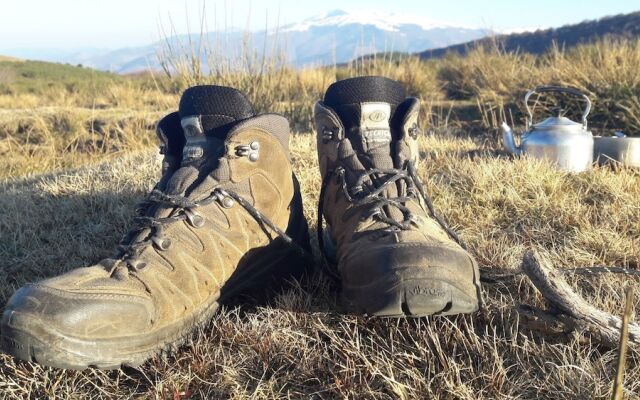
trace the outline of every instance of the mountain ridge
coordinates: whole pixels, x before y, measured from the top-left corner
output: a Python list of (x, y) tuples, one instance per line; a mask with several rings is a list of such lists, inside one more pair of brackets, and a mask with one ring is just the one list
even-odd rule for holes
[(632, 13), (609, 16), (598, 19), (585, 21), (575, 24), (571, 24), (556, 28), (540, 29), (533, 32), (516, 33), (504, 35), (495, 35), (474, 40), (464, 43), (426, 50), (418, 53), (421, 58), (426, 59), (443, 57), (447, 54), (458, 54), (463, 55), (475, 48), (482, 47), (490, 47), (498, 44), (501, 49), (507, 52), (520, 51), (536, 54), (544, 53), (556, 45), (562, 48), (569, 48), (581, 44), (585, 44), (604, 37), (635, 38), (640, 37), (640, 11)]

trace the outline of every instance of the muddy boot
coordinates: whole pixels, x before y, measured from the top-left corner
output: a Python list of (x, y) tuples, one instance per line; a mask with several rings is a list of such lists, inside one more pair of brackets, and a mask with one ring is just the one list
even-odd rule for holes
[[(131, 231), (122, 241), (115, 256), (92, 266), (73, 270), (63, 275), (23, 287), (10, 298), (2, 318), (2, 349), (18, 358), (56, 367), (82, 369), (91, 366), (107, 369), (128, 365), (138, 365), (161, 350), (174, 347), (198, 325), (208, 320), (224, 301), (246, 291), (260, 291), (272, 282), (299, 276), (307, 264), (308, 233), (296, 180), (292, 173), (288, 150), (289, 128), (286, 118), (274, 114), (254, 115), (252, 107), (244, 95), (231, 87), (201, 86), (185, 90), (180, 103), (180, 130), (174, 113), (160, 124), (159, 134), (166, 146), (163, 178), (145, 201)], [(182, 130), (186, 140), (183, 146), (180, 141)]]
[[(461, 246), (455, 233), (436, 215), (416, 173), (419, 102), (416, 98), (405, 98), (404, 89), (398, 82), (383, 77), (361, 77), (336, 82), (329, 87), (322, 102), (316, 104), (314, 114), (319, 162), (323, 180), (318, 211), (319, 241), (332, 274), (338, 279), (341, 287), (341, 300), (348, 312), (381, 316), (424, 316), (434, 314), (470, 313), (478, 309), (480, 298), (479, 274), (476, 262)], [(323, 216), (327, 226), (323, 231)]]

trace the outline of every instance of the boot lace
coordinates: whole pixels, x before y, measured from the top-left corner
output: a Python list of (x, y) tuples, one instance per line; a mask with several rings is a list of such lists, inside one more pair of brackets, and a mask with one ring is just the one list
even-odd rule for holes
[[(345, 219), (364, 208), (368, 210), (362, 216), (363, 220), (373, 218), (389, 226), (391, 231), (396, 230), (409, 230), (416, 222), (416, 218), (405, 204), (412, 199), (422, 198), (430, 215), (445, 231), (452, 239), (466, 249), (466, 245), (457, 234), (436, 211), (419, 178), (414, 163), (409, 160), (402, 169), (386, 169), (374, 168), (364, 171), (358, 175), (350, 186), (347, 181), (345, 168), (341, 167), (329, 171), (325, 176), (322, 183), (318, 208), (317, 237), (321, 253), (326, 257), (324, 245), (324, 218), (323, 214), (326, 189), (330, 181), (335, 177), (345, 198), (355, 206), (345, 212)], [(385, 192), (386, 188), (398, 182), (405, 182), (406, 194), (393, 197), (388, 196)], [(402, 214), (402, 220), (397, 220), (387, 215), (383, 210), (389, 207), (396, 207)], [(330, 276), (337, 277), (337, 272), (330, 268), (328, 271)]]
[(200, 227), (204, 225), (204, 218), (196, 212), (198, 208), (218, 201), (225, 209), (232, 205), (228, 200), (233, 199), (249, 213), (259, 224), (270, 240), (274, 240), (270, 232), (274, 232), (303, 256), (308, 257), (308, 252), (245, 199), (234, 191), (217, 188), (213, 189), (211, 194), (200, 200), (194, 201), (182, 195), (173, 195), (167, 194), (155, 188), (137, 209), (139, 213), (148, 210), (152, 204), (156, 204), (173, 207), (174, 211), (168, 217), (157, 217), (141, 215), (134, 217), (134, 225), (131, 232), (135, 234), (147, 229), (151, 231), (148, 238), (118, 245), (119, 258), (130, 270), (137, 271), (146, 267), (146, 263), (137, 258), (145, 248), (151, 245), (160, 251), (167, 250), (171, 245), (171, 240), (163, 236), (163, 232), (169, 224), (181, 221), (186, 221), (194, 227)]

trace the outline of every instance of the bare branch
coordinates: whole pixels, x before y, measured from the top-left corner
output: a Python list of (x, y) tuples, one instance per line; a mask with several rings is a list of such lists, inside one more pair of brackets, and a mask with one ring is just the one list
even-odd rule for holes
[[(546, 259), (533, 250), (527, 252), (523, 258), (522, 269), (552, 308), (576, 320), (578, 324), (586, 324), (590, 329), (599, 334), (603, 345), (613, 348), (617, 347), (619, 342), (622, 323), (621, 318), (608, 313), (596, 308), (587, 302), (580, 296), (574, 292), (561, 273), (555, 270)], [(640, 342), (640, 325), (633, 323), (629, 323), (629, 344), (639, 346)]]

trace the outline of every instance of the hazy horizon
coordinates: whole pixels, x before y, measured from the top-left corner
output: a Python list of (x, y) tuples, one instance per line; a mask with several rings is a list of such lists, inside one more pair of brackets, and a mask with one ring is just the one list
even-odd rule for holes
[[(598, 2), (591, 0), (576, 2), (558, 2), (547, 0), (524, 4), (503, 0), (484, 2), (470, 1), (444, 2), (409, 0), (401, 3), (375, 0), (358, 0), (349, 2), (330, 0), (319, 3), (295, 2), (291, 0), (270, 0), (257, 3), (243, 0), (231, 3), (224, 1), (197, 1), (147, 0), (135, 1), (115, 0), (108, 2), (60, 0), (54, 3), (41, 0), (26, 0), (5, 5), (0, 21), (0, 54), (11, 55), (11, 50), (56, 51), (80, 51), (90, 49), (103, 49), (107, 50), (148, 45), (160, 39), (162, 28), (170, 35), (172, 26), (177, 34), (199, 31), (203, 8), (208, 32), (233, 27), (255, 31), (295, 23), (336, 9), (353, 10), (362, 9), (391, 13), (410, 14), (451, 25), (507, 31), (554, 27), (637, 10), (640, 6), (621, 0)], [(67, 11), (61, 15), (60, 9)]]

